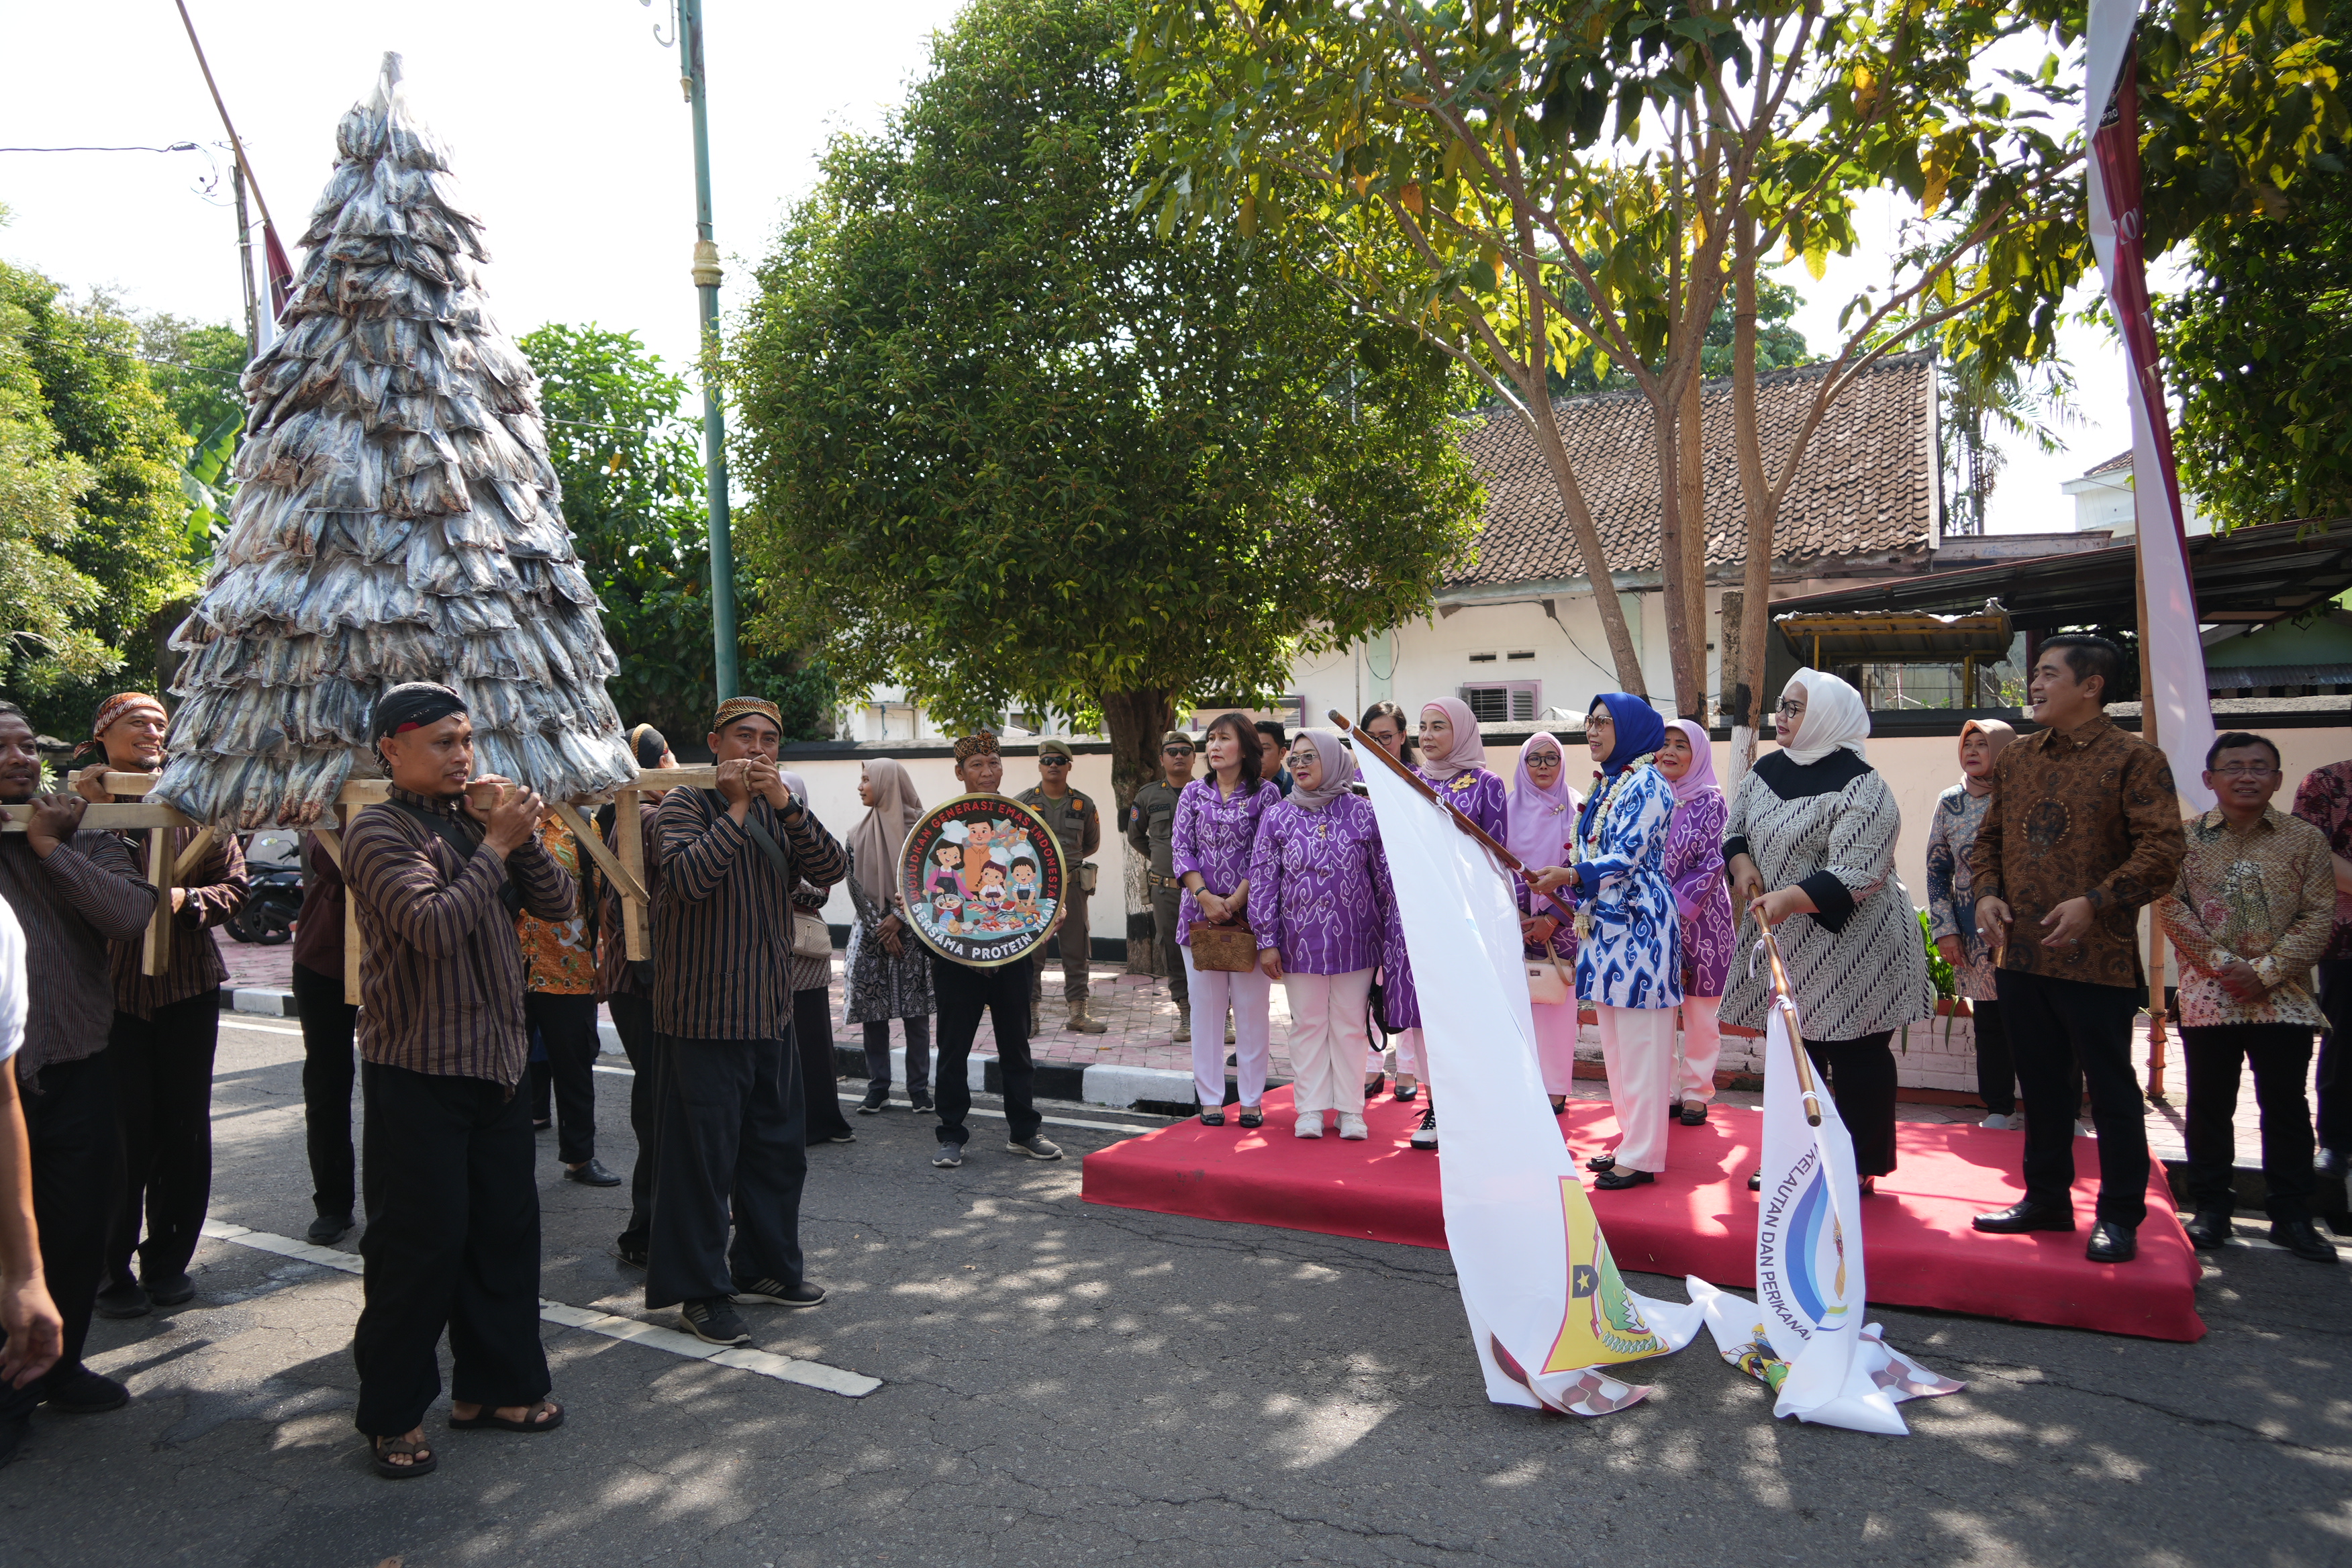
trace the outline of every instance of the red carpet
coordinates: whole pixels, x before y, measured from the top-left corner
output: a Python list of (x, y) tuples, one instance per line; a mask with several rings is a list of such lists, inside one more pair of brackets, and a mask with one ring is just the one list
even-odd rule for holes
[[(2022, 1134), (1943, 1124), (1898, 1122), (1898, 1168), (1863, 1205), (1871, 1300), (2176, 1341), (2194, 1341), (2205, 1333), (2193, 1300), (2200, 1271), (2159, 1168), (2152, 1160), (2148, 1215), (2139, 1230), (2139, 1258), (2128, 1266), (2096, 1266), (2084, 1258), (2098, 1174), (2095, 1142), (2077, 1142), (2076, 1232), (1986, 1237), (1970, 1228), (1971, 1215), (2019, 1199)], [(1435, 1155), (1412, 1151), (1407, 1142), (1422, 1108), (1382, 1098), (1369, 1110), (1369, 1142), (1299, 1141), (1292, 1132), (1291, 1090), (1269, 1091), (1264, 1129), (1239, 1129), (1231, 1106), (1223, 1129), (1188, 1121), (1085, 1156), (1083, 1196), (1106, 1205), (1436, 1247), (1445, 1247)], [(1653, 1185), (1591, 1195), (1620, 1266), (1670, 1276), (1696, 1275), (1723, 1288), (1753, 1289), (1756, 1197), (1744, 1184), (1758, 1158), (1761, 1118), (1751, 1109), (1717, 1107), (1705, 1127), (1672, 1129), (1668, 1171)], [(1614, 1142), (1616, 1123), (1605, 1103), (1573, 1100), (1562, 1122), (1580, 1160)]]

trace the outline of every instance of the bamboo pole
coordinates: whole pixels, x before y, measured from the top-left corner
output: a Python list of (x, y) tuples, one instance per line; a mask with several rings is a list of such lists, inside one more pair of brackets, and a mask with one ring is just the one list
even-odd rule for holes
[(650, 897), (640, 879), (632, 873), (603, 841), (592, 824), (576, 808), (567, 805), (558, 805), (551, 809), (572, 833), (582, 848), (612, 880), (624, 898), (646, 902)]
[[(616, 825), (621, 863), (628, 869), (632, 881), (641, 889), (646, 884), (640, 792), (633, 789), (621, 792), (616, 800)], [(647, 903), (624, 894), (622, 906), (624, 957), (633, 963), (650, 958), (647, 927)]]
[(1821, 1113), (1812, 1071), (1801, 1032), (1801, 1022), (1794, 1005), (1791, 985), (1771, 926), (1763, 921), (1759, 913), (1758, 921), (1768, 957), (1774, 990), (1773, 1005), (1780, 1009), (1788, 1032), (1798, 1079), (1809, 1126), (1820, 1126)]
[[(346, 1005), (356, 1006), (362, 1003), (361, 983), (363, 939), (356, 913), (356, 899), (350, 888), (347, 867), (339, 839), (331, 850), (345, 875), (344, 890), (342, 899), (344, 931), (344, 989)], [(343, 806), (337, 810), (343, 832), (347, 835), (353, 813), (352, 807)]]
[(150, 829), (147, 848), (147, 879), (154, 886), (158, 900), (145, 935), (142, 954), (142, 973), (149, 976), (160, 976), (168, 969), (175, 919), (172, 892), (175, 883), (176, 858), (172, 852), (170, 829), (159, 826)]

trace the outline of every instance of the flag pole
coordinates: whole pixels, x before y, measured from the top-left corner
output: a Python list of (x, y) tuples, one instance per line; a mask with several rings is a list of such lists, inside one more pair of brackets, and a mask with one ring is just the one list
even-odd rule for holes
[(1773, 1005), (1782, 1010), (1809, 1125), (1819, 1127), (1822, 1119), (1816, 1089), (1792, 998), (1792, 988), (1771, 925), (1758, 912), (1758, 922), (1768, 957), (1774, 990)]
[[(2148, 914), (2149, 923), (2147, 974), (2150, 1053), (2147, 1077), (2147, 1093), (2151, 1100), (2161, 1105), (2166, 1102), (2165, 1079), (2168, 1057), (2164, 980), (2166, 939), (2161, 921), (2151, 905)], [(2137, 638), (2141, 701), (2142, 739), (2152, 746), (2160, 746), (2158, 707), (2154, 695), (2147, 627), (2147, 595), (2144, 533), (2135, 527), (2135, 577), (2139, 635)]]
[[(1446, 805), (1427, 784), (1376, 742), (1363, 733), (1339, 711), (1332, 709), (1326, 715), (1343, 735), (1360, 743), (1354, 748), (1360, 755), (1368, 752), (1382, 763), (1421, 797), (1446, 813), (1456, 827), (1481, 844), (1508, 870), (1528, 879), (1532, 890), (1532, 877), (1526, 865), (1477, 825)], [(1572, 921), (1574, 910), (1553, 893), (1541, 895)]]
[(274, 229), (274, 224), (260, 187), (227, 110), (194, 29), (184, 0), (174, 0), (214, 102), (230, 138), (236, 163), (245, 172), (266, 226)]

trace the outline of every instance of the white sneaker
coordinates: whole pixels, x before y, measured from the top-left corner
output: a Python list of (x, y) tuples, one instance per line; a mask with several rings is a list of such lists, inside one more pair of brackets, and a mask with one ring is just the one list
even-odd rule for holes
[(1324, 1134), (1324, 1125), (1321, 1112), (1299, 1115), (1295, 1125), (1295, 1135), (1301, 1139), (1321, 1139)]
[(1999, 1131), (2013, 1130), (2017, 1126), (2019, 1119), (2013, 1116), (1993, 1113), (1987, 1116), (1979, 1124), (1981, 1129)]
[(2082, 1138), (2095, 1138), (2096, 1134), (2095, 1126), (2089, 1121), (2078, 1120), (2075, 1123), (2075, 1136)]
[(1338, 1119), (1339, 1137), (1344, 1141), (1365, 1141), (1368, 1136), (1368, 1130), (1362, 1115), (1340, 1112)]

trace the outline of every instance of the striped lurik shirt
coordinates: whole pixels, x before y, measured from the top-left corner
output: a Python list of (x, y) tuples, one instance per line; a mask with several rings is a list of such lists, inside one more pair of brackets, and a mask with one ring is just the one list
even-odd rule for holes
[(789, 869), (781, 873), (744, 827), (734, 821), (718, 792), (682, 788), (669, 790), (656, 814), (662, 868), (656, 939), (655, 1028), (663, 1035), (682, 1038), (723, 1039), (782, 1038), (791, 1018), (792, 891), (801, 880), (827, 889), (845, 875), (846, 859), (834, 837), (804, 808), (789, 824), (763, 799), (754, 797), (748, 810), (785, 854)]
[(577, 903), (575, 882), (534, 837), (504, 859), (480, 847), (483, 829), (463, 810), (461, 795), (436, 800), (394, 786), (392, 800), (453, 818), (476, 852), (462, 862), (446, 840), (392, 805), (371, 805), (357, 814), (345, 837), (345, 878), (363, 942), (358, 1045), (362, 1060), (432, 1075), (478, 1078), (511, 1087), (521, 1079), (529, 1053), (523, 1003), (524, 963), (515, 928), (499, 895), (511, 875), (530, 912), (550, 921), (571, 919)]
[(115, 1006), (107, 945), (111, 939), (128, 941), (142, 933), (154, 909), (155, 889), (142, 879), (127, 848), (111, 833), (81, 831), (42, 860), (21, 833), (0, 837), (0, 893), (17, 916), (26, 939), (28, 1013), (25, 1044), (15, 1060), (20, 1080), (28, 1081), (47, 1065), (85, 1059), (106, 1048)]
[[(184, 887), (185, 899), (177, 913), (165, 973), (152, 977), (143, 973), (144, 936), (111, 946), (116, 1011), (151, 1020), (156, 1008), (192, 998), (223, 984), (227, 973), (211, 929), (226, 922), (246, 900), (250, 884), (244, 855), (233, 834), (215, 835)], [(143, 866), (150, 829), (120, 833), (135, 862)], [(197, 829), (168, 828), (173, 858), (184, 853)]]

